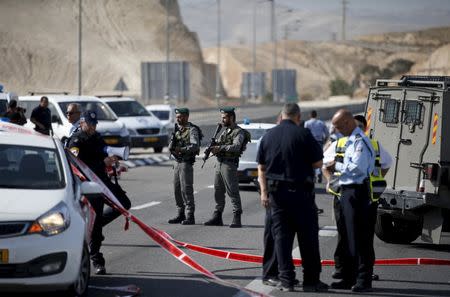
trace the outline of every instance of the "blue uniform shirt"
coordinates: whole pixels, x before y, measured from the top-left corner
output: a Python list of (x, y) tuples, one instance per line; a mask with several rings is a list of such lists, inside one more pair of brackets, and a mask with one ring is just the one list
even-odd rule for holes
[(375, 153), (370, 141), (359, 127), (356, 127), (348, 139), (346, 146), (343, 163), (337, 162), (335, 169), (341, 173), (339, 180), (339, 185), (362, 184), (364, 180), (369, 177), (369, 173), (374, 170), (375, 160)]
[(328, 129), (324, 123), (324, 122), (318, 119), (314, 118), (313, 118), (306, 121), (304, 127), (309, 129), (315, 140), (322, 144), (329, 137), (329, 133)]

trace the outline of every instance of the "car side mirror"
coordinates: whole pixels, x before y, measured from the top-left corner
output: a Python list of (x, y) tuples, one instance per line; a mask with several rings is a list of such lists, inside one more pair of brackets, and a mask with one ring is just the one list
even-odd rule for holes
[(62, 125), (62, 122), (60, 118), (56, 115), (52, 115), (51, 120), (52, 123), (59, 123), (57, 124)]
[(98, 183), (89, 181), (84, 181), (86, 182), (82, 182), (80, 192), (81, 195), (91, 195), (102, 194), (103, 192), (102, 188), (101, 187)]

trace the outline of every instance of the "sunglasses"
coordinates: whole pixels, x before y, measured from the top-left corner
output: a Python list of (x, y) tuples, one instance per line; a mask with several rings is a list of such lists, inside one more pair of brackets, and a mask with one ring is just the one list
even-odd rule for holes
[(80, 112), (66, 112), (66, 115), (72, 115)]

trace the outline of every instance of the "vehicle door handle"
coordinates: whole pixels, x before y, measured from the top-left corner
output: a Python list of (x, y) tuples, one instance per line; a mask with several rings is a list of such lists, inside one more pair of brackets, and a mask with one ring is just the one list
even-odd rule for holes
[(400, 139), (400, 143), (404, 144), (405, 145), (411, 145), (412, 143), (411, 139)]

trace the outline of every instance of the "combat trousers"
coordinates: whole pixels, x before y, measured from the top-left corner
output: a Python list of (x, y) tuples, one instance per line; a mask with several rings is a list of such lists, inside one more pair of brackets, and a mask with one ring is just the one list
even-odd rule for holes
[(239, 190), (239, 185), (237, 173), (237, 164), (230, 162), (223, 161), (225, 162), (217, 162), (216, 165), (215, 177), (214, 186), (214, 194), (216, 205), (215, 210), (221, 213), (223, 212), (225, 205), (225, 194), (226, 192), (231, 199), (231, 201), (233, 208), (233, 214), (241, 214), (242, 212), (241, 200)]
[(370, 200), (368, 186), (364, 184), (362, 185), (356, 185), (342, 186), (340, 203), (347, 237), (346, 248), (349, 253), (349, 261), (345, 260), (343, 264), (344, 266), (344, 279), (352, 283), (357, 283), (366, 286), (370, 286), (372, 282), (373, 267), (375, 259), (373, 244), (374, 230), (373, 209), (373, 205)]
[(193, 186), (193, 162), (177, 162), (174, 168), (174, 192), (176, 205), (179, 213), (184, 213), (185, 209), (186, 209), (188, 215), (193, 215), (195, 211), (194, 193)]
[(265, 223), (264, 234), (264, 247), (263, 262), (263, 266), (262, 279), (265, 280), (272, 278), (278, 278), (278, 262), (276, 257), (275, 246), (275, 242), (273, 230), (272, 216), (270, 207), (266, 209)]
[(95, 211), (96, 217), (94, 221), (91, 237), (89, 244), (90, 257), (94, 265), (100, 265), (105, 266), (105, 261), (103, 255), (100, 251), (101, 245), (104, 238), (102, 234), (102, 218), (103, 214), (104, 200), (103, 196), (99, 195), (89, 195), (87, 197), (89, 202)]
[(316, 285), (319, 281), (321, 268), (318, 233), (319, 230), (317, 209), (315, 204), (313, 191), (309, 190), (295, 189), (279, 186), (275, 192), (270, 192), (270, 203), (272, 210), (273, 229), (275, 240), (275, 245), (276, 257), (278, 261), (279, 277), (284, 286), (293, 286), (295, 278), (295, 269), (292, 260), (292, 255), (293, 241), (297, 233), (301, 257), (303, 261), (302, 265), (303, 269), (303, 285)]

